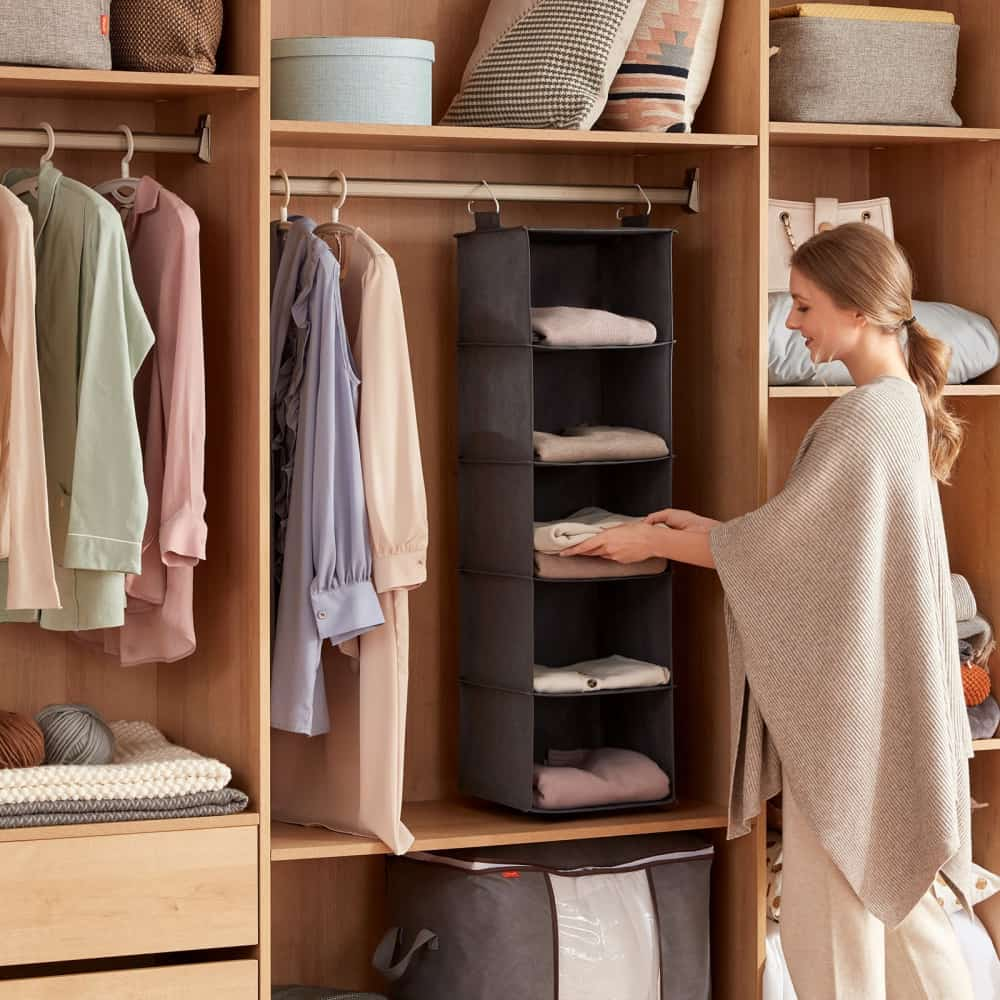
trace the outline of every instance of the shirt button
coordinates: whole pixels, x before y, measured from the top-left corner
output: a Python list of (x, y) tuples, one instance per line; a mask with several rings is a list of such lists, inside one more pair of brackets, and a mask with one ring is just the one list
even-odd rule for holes
[(317, 617), (320, 620), (326, 620), (327, 618), (327, 614), (325, 611), (322, 611), (318, 612)]

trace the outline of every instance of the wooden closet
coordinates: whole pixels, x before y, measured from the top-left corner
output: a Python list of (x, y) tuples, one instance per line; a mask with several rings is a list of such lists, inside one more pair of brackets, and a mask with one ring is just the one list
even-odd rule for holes
[[(268, 225), (281, 200), (268, 194), (274, 170), (298, 176), (411, 179), (678, 187), (691, 167), (701, 170), (701, 211), (658, 206), (651, 224), (674, 228), (675, 371), (674, 392), (675, 505), (726, 519), (756, 506), (779, 486), (802, 435), (834, 393), (766, 386), (766, 198), (891, 196), (898, 238), (916, 264), (920, 298), (953, 302), (1000, 321), (1000, 186), (1000, 95), (994, 86), (1000, 23), (987, 0), (932, 0), (955, 13), (962, 28), (957, 106), (963, 130), (768, 124), (767, 5), (760, 0), (728, 0), (714, 73), (692, 136), (367, 126), (269, 121), (269, 40), (290, 35), (396, 35), (434, 41), (434, 121), (445, 112), (473, 46), (489, 0), (228, 0), (220, 73), (210, 77), (0, 67), (0, 127), (111, 131), (122, 121), (138, 132), (192, 133), (201, 114), (213, 115), (212, 163), (157, 153), (137, 154), (132, 173), (150, 172), (195, 208), (201, 221), (208, 390), (208, 561), (196, 571), (197, 655), (180, 663), (124, 669), (67, 637), (22, 625), (0, 626), (0, 708), (33, 714), (49, 702), (89, 702), (107, 718), (148, 719), (176, 741), (231, 764), (234, 784), (251, 794), (250, 812), (232, 818), (0, 831), (0, 896), (9, 902), (0, 914), (0, 999), (179, 997), (268, 998), (272, 982), (380, 988), (368, 960), (385, 927), (385, 848), (375, 841), (270, 822), (268, 758)], [(757, 998), (764, 951), (764, 830), (726, 842), (730, 720), (721, 592), (713, 573), (678, 566), (675, 576), (674, 674), (678, 804), (671, 809), (548, 822), (458, 797), (458, 536), (455, 240), (472, 222), (462, 201), (348, 199), (343, 217), (372, 234), (396, 260), (404, 298), (430, 512), (429, 582), (411, 596), (411, 666), (404, 816), (421, 850), (694, 830), (716, 845), (713, 873), (713, 996), (721, 1000)], [(1000, 618), (1000, 500), (1000, 452), (991, 431), (1000, 416), (1000, 370), (948, 392), (968, 426), (968, 444), (943, 498), (954, 569), (967, 575), (986, 614)], [(614, 227), (615, 206), (511, 204), (502, 207), (504, 225)], [(53, 162), (69, 176), (95, 183), (116, 175), (118, 154), (58, 149)], [(999, 801), (975, 815), (975, 855), (986, 868), (1000, 869)], [(975, 798), (990, 802), (1000, 785), (998, 740), (981, 743), (972, 766)], [(291, 211), (327, 219), (330, 199), (295, 198)], [(980, 915), (1000, 943), (1000, 905), (985, 904)], [(35, 148), (6, 151), (5, 165), (38, 162)], [(345, 665), (329, 653), (328, 684)]]

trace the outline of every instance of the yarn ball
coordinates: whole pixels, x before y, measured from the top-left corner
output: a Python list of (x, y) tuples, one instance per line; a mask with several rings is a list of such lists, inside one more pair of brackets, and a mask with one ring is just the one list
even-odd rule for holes
[(114, 738), (110, 729), (95, 709), (85, 705), (66, 704), (47, 706), (38, 713), (36, 720), (44, 735), (45, 763), (81, 765), (111, 763), (114, 750)]
[(0, 769), (31, 767), (45, 763), (45, 745), (43, 733), (37, 724), (28, 717), (10, 712), (0, 711)]
[(961, 673), (966, 706), (970, 707), (977, 706), (983, 703), (990, 693), (991, 687), (990, 674), (981, 667), (973, 665), (962, 665)]

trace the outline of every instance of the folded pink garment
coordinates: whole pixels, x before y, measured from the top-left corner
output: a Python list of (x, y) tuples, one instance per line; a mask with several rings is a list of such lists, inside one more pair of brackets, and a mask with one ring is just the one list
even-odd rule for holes
[(652, 759), (636, 751), (619, 748), (601, 748), (593, 750), (550, 750), (547, 764), (534, 766), (534, 807), (545, 809), (569, 809), (632, 802), (650, 802), (666, 798), (670, 793), (670, 778)]
[(565, 557), (543, 553), (536, 551), (534, 554), (536, 575), (541, 578), (554, 579), (581, 579), (607, 577), (607, 578), (654, 575), (664, 572), (667, 567), (667, 560), (660, 558), (651, 558), (636, 563), (624, 564), (600, 557), (588, 556), (571, 556)]

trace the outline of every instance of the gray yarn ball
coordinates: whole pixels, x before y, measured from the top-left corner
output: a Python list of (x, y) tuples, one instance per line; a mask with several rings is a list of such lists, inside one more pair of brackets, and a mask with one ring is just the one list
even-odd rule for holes
[(84, 705), (67, 704), (46, 706), (35, 718), (44, 735), (47, 764), (106, 764), (112, 761), (114, 749), (114, 738), (110, 729), (94, 708)]

